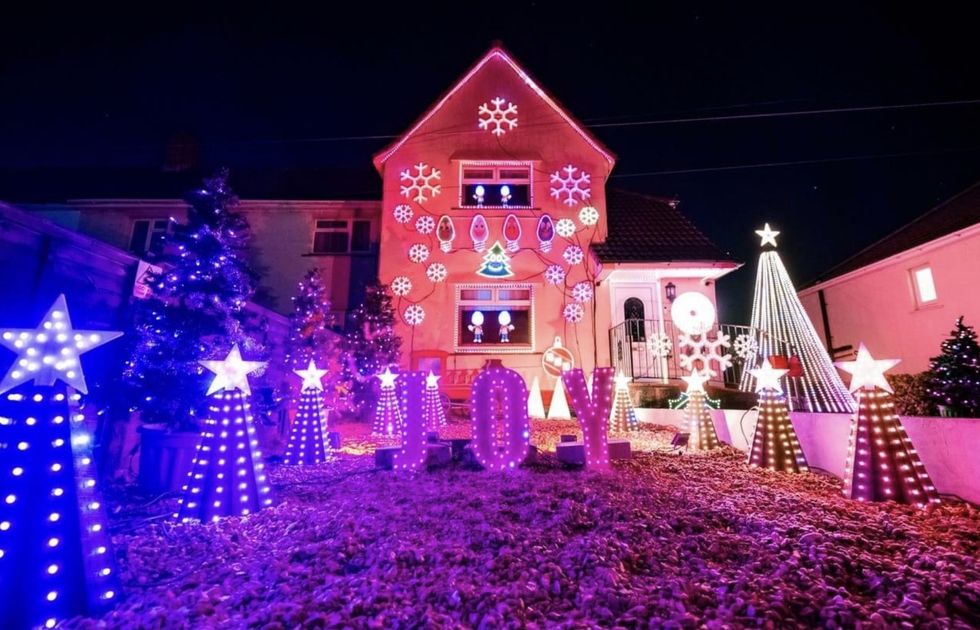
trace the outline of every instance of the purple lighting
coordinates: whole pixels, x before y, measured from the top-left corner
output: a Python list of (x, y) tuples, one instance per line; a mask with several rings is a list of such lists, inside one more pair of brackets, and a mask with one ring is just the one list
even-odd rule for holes
[(614, 368), (597, 368), (593, 371), (592, 394), (590, 395), (586, 384), (583, 370), (577, 368), (563, 373), (562, 378), (565, 387), (569, 393), (572, 405), (582, 429), (586, 463), (587, 467), (601, 470), (609, 467), (608, 445), (607, 441), (608, 423), (613, 400)]
[[(492, 366), (483, 370), (474, 381), (472, 391), (472, 420), (473, 448), (478, 461), (489, 470), (500, 470), (516, 468), (527, 456), (530, 432), (527, 410), (528, 393), (523, 378), (515, 371), (498, 366)], [(502, 421), (504, 425), (499, 432), (498, 423)], [(504, 437), (502, 442), (496, 437), (502, 433)]]

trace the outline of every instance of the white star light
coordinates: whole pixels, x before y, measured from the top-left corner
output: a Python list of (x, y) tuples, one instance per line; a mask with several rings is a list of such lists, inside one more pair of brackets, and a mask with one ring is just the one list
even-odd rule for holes
[(688, 376), (680, 377), (688, 384), (686, 391), (688, 393), (700, 392), (705, 393), (704, 384), (709, 381), (709, 377), (705, 374), (696, 370), (695, 370)]
[(763, 230), (756, 230), (755, 233), (761, 237), (761, 246), (764, 246), (770, 244), (774, 247), (778, 246), (775, 239), (781, 232), (772, 230), (769, 224), (765, 223)]
[(890, 369), (900, 362), (900, 359), (875, 360), (862, 342), (859, 347), (855, 361), (842, 361), (833, 363), (836, 367), (852, 375), (848, 391), (853, 392), (863, 387), (879, 387), (889, 392), (894, 392), (884, 376), (884, 372)]
[(121, 336), (121, 332), (107, 331), (73, 330), (64, 295), (59, 295), (36, 329), (0, 329), (0, 344), (17, 353), (15, 361), (0, 384), (0, 394), (32, 379), (37, 386), (53, 386), (59, 379), (85, 395), (88, 391), (80, 361), (80, 355)]
[(767, 388), (772, 389), (779, 393), (783, 391), (781, 386), (780, 379), (790, 370), (786, 369), (774, 369), (767, 357), (763, 362), (761, 367), (749, 370), (749, 372), (756, 380), (756, 386), (755, 391), (760, 392)]
[(318, 369), (313, 359), (311, 359), (306, 370), (293, 370), (296, 375), (300, 376), (303, 380), (301, 391), (309, 389), (320, 391), (324, 390), (321, 378), (329, 371), (325, 369)]
[(394, 389), (396, 380), (399, 374), (395, 373), (392, 373), (389, 365), (385, 371), (376, 375), (376, 377), (381, 381), (381, 389)]
[(239, 346), (235, 344), (225, 359), (221, 361), (214, 360), (200, 361), (200, 364), (216, 375), (207, 392), (208, 396), (223, 389), (228, 390), (240, 389), (246, 396), (251, 394), (247, 375), (264, 367), (267, 362), (257, 361), (244, 361), (241, 356)]
[(631, 378), (624, 375), (624, 374), (621, 370), (615, 378), (614, 376), (615, 388), (617, 390), (628, 390), (628, 384), (631, 380)]
[(435, 375), (431, 370), (426, 378), (426, 385), (427, 389), (437, 389), (440, 376)]

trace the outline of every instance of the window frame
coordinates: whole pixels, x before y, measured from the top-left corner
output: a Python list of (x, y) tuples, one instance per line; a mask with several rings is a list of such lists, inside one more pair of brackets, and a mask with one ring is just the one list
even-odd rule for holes
[[(535, 326), (536, 320), (536, 285), (529, 283), (461, 283), (454, 285), (454, 310), (453, 347), (455, 353), (476, 354), (533, 354), (536, 350)], [(529, 344), (514, 344), (488, 343), (476, 345), (462, 344), (460, 338), (460, 316), (462, 308), (482, 305), (490, 305), (494, 307), (527, 307), (529, 327), (528, 334)], [(462, 292), (471, 290), (492, 290), (490, 301), (482, 300), (462, 300)], [(498, 291), (524, 290), (528, 292), (528, 300), (501, 300), (497, 299)]]
[[(534, 195), (535, 165), (533, 161), (527, 160), (461, 160), (459, 164), (458, 179), (458, 207), (462, 209), (504, 209), (509, 210), (513, 209), (524, 210), (535, 208)], [(470, 204), (468, 199), (465, 199), (467, 183), (483, 183), (487, 184), (506, 183), (518, 180), (511, 178), (501, 181), (499, 172), (510, 168), (527, 168), (528, 205), (493, 205), (485, 204), (481, 206)], [(492, 179), (469, 182), (464, 176), (466, 170), (475, 168), (492, 169), (494, 173)]]
[[(372, 227), (370, 219), (358, 218), (318, 217), (313, 220), (312, 230), (311, 249), (311, 255), (324, 256), (362, 255), (372, 253), (371, 231)], [(318, 251), (316, 244), (319, 233), (344, 233), (346, 237), (346, 249), (342, 251)], [(354, 225), (359, 222), (367, 224), (368, 237), (366, 249), (353, 250), (354, 232)], [(344, 223), (344, 227), (337, 226), (333, 227), (319, 227), (320, 222)]]
[[(151, 217), (137, 217), (132, 219), (129, 242), (127, 251), (141, 257), (152, 252), (153, 239), (155, 235), (165, 235), (171, 233), (171, 222), (170, 218)], [(133, 249), (133, 241), (137, 225), (142, 222), (148, 223), (146, 235), (143, 240), (142, 247), (139, 251)], [(162, 222), (164, 223), (163, 229), (159, 229), (156, 224)]]
[[(938, 292), (935, 281), (935, 276), (931, 264), (924, 263), (909, 269), (909, 274), (916, 306), (918, 309), (936, 306), (939, 302)], [(923, 271), (927, 271), (932, 291), (933, 297), (929, 299), (924, 299), (922, 293), (922, 288), (919, 278), (919, 273)]]

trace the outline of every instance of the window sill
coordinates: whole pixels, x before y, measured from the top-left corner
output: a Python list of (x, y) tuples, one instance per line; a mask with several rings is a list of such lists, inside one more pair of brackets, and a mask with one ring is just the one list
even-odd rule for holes
[(501, 212), (521, 211), (526, 212), (541, 212), (541, 208), (536, 206), (454, 206), (449, 209), (455, 212), (493, 211), (494, 212), (500, 211)]
[(932, 310), (941, 309), (945, 306), (941, 303), (935, 302), (931, 302), (923, 305), (918, 305), (913, 309), (912, 313), (923, 311), (927, 311)]
[(467, 346), (454, 348), (454, 352), (458, 354), (534, 354), (534, 349), (531, 345), (525, 344), (483, 344), (483, 347)]
[(300, 255), (303, 257), (360, 257), (375, 256), (374, 252), (354, 252), (332, 253), (309, 252)]

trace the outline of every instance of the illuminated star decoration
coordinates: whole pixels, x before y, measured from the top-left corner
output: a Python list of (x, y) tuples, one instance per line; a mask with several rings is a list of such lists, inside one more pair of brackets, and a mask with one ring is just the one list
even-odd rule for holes
[(884, 372), (890, 369), (900, 362), (900, 359), (875, 360), (870, 354), (865, 345), (861, 343), (858, 350), (856, 360), (835, 362), (834, 365), (840, 369), (853, 375), (848, 389), (852, 393), (863, 387), (879, 387), (888, 392), (894, 392), (884, 376)]
[(631, 378), (624, 375), (622, 369), (615, 378), (614, 376), (615, 388), (617, 390), (628, 390), (628, 385), (631, 380)]
[(755, 391), (760, 392), (765, 389), (773, 389), (777, 392), (782, 393), (782, 389), (780, 379), (790, 370), (786, 369), (774, 369), (767, 357), (763, 362), (761, 367), (749, 370), (749, 372), (756, 380), (756, 386)]
[(323, 391), (322, 377), (329, 371), (325, 369), (318, 369), (313, 359), (311, 359), (306, 370), (293, 370), (296, 375), (300, 376), (303, 380), (301, 390), (314, 389), (312, 390)]
[(207, 392), (207, 396), (224, 389), (229, 390), (240, 389), (246, 396), (251, 394), (247, 375), (264, 367), (267, 362), (259, 361), (244, 361), (241, 356), (239, 345), (235, 344), (225, 359), (221, 361), (212, 360), (206, 361), (200, 361), (200, 364), (216, 375)]
[(426, 385), (427, 389), (436, 389), (438, 386), (438, 382), (440, 377), (436, 375), (430, 370), (428, 375), (426, 378)]
[(88, 392), (80, 360), (80, 355), (121, 336), (123, 332), (107, 331), (73, 330), (64, 295), (62, 293), (55, 301), (36, 329), (0, 329), (0, 344), (18, 354), (14, 363), (0, 383), (0, 394), (32, 379), (37, 386), (53, 386), (59, 379), (83, 394)]
[(781, 232), (772, 230), (769, 224), (765, 223), (763, 230), (756, 230), (755, 233), (761, 237), (761, 247), (770, 244), (774, 247), (778, 246), (775, 239)]
[(376, 377), (380, 380), (382, 389), (393, 389), (395, 386), (395, 381), (398, 377), (398, 373), (392, 373), (389, 365), (385, 370), (385, 371), (376, 375)]
[(700, 392), (705, 393), (703, 385), (709, 380), (708, 376), (696, 370), (688, 376), (680, 377), (688, 384), (686, 391), (688, 393)]

